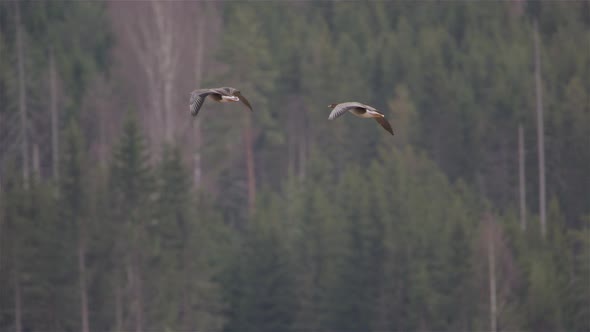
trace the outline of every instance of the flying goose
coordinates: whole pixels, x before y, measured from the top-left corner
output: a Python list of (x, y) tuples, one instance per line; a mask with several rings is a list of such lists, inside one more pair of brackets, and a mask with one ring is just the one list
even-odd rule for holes
[(327, 107), (333, 109), (329, 116), (328, 120), (333, 120), (336, 118), (341, 116), (348, 111), (356, 116), (363, 118), (373, 118), (386, 130), (393, 135), (394, 135), (392, 128), (389, 122), (385, 119), (384, 115), (380, 113), (374, 108), (370, 106), (361, 103), (355, 102), (343, 102), (345, 103), (331, 104)]
[(221, 88), (203, 89), (196, 90), (191, 93), (190, 102), (190, 112), (192, 116), (197, 116), (198, 113), (205, 100), (206, 96), (218, 102), (236, 102), (240, 101), (243, 103), (252, 111), (252, 108), (250, 104), (247, 99), (243, 96), (239, 90), (231, 87), (219, 87)]

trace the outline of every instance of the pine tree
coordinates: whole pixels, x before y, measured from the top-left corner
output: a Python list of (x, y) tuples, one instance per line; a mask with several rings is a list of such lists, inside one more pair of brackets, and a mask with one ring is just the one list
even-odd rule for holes
[(71, 245), (68, 249), (76, 252), (80, 303), (80, 330), (86, 332), (90, 332), (89, 319), (86, 258), (88, 230), (87, 197), (86, 184), (85, 177), (88, 173), (84, 161), (84, 153), (82, 137), (76, 122), (72, 119), (67, 129), (65, 137), (65, 145), (62, 162), (62, 176), (60, 182), (60, 188), (59, 192), (61, 216), (64, 221), (64, 230), (63, 234), (71, 236), (70, 241), (64, 241), (64, 243), (77, 243), (75, 246)]
[(125, 304), (130, 317), (122, 316), (120, 312), (116, 315), (123, 317), (122, 324), (126, 325), (127, 321), (133, 322), (127, 326), (116, 326), (117, 329), (133, 329), (138, 332), (142, 330), (145, 322), (144, 313), (144, 291), (146, 249), (150, 247), (147, 242), (146, 229), (151, 219), (151, 204), (153, 200), (152, 193), (153, 189), (151, 169), (144, 141), (133, 113), (129, 112), (125, 122), (119, 144), (115, 149), (111, 169), (110, 184), (113, 210), (112, 221), (116, 223), (115, 246), (113, 259), (118, 270), (114, 271), (116, 277), (114, 281), (113, 290), (129, 288), (129, 298), (123, 298), (126, 303), (120, 303), (117, 307), (121, 310)]
[(244, 240), (240, 244), (233, 260), (226, 273), (224, 287), (229, 306), (227, 315), (228, 319), (224, 331), (288, 331), (292, 328), (295, 316), (294, 283), (291, 267), (291, 258), (282, 241), (277, 216), (277, 204), (270, 203), (271, 207), (265, 212), (257, 212), (256, 218), (244, 233)]

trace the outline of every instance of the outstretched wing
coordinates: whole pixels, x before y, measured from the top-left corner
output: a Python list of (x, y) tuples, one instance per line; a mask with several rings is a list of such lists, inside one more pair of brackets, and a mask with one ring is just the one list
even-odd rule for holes
[(393, 135), (394, 135), (392, 128), (389, 122), (383, 117), (378, 117), (374, 119), (386, 130)]
[(190, 102), (189, 106), (191, 115), (196, 117), (207, 96), (217, 92), (210, 90), (212, 89), (205, 89), (203, 90), (196, 90), (191, 93)]
[(366, 108), (365, 105), (355, 102), (348, 102), (344, 103), (341, 103), (336, 105), (333, 109), (328, 118), (330, 120), (332, 120), (338, 117), (339, 117), (348, 111), (354, 109), (358, 108), (363, 110)]
[(235, 92), (234, 95), (235, 96), (239, 98), (241, 102), (247, 106), (250, 110), (250, 111), (254, 111), (253, 110), (248, 100), (239, 92)]

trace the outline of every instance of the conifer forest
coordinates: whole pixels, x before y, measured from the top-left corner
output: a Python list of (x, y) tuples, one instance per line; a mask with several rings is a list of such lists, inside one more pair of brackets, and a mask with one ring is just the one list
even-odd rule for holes
[[(0, 332), (218, 332), (590, 331), (590, 2), (581, 0), (437, 1), (130, 1), (0, 0)], [(240, 103), (203, 102), (197, 117), (188, 109), (192, 90), (235, 86), (251, 103), (253, 112)], [(330, 121), (330, 104), (355, 101), (369, 105), (385, 115), (395, 133), (394, 137), (375, 121), (347, 114)]]

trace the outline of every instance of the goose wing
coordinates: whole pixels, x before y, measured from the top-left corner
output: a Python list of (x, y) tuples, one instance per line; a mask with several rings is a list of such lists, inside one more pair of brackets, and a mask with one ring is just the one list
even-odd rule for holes
[(345, 113), (350, 110), (358, 108), (363, 110), (367, 108), (367, 106), (363, 104), (356, 102), (344, 102), (346, 103), (341, 103), (336, 105), (333, 109), (329, 116), (328, 120), (332, 120), (343, 115)]
[(387, 119), (384, 118), (386, 117), (379, 117), (374, 119), (386, 130), (393, 135), (394, 135), (392, 128), (390, 124)]
[(234, 96), (238, 97), (240, 101), (250, 109), (250, 111), (254, 111), (253, 110), (250, 103), (249, 102), (241, 93), (241, 92), (238, 91), (234, 93)]
[(206, 97), (211, 94), (220, 93), (213, 89), (203, 89), (199, 90), (196, 90), (191, 93), (189, 108), (192, 116), (197, 116), (198, 113), (205, 100)]

